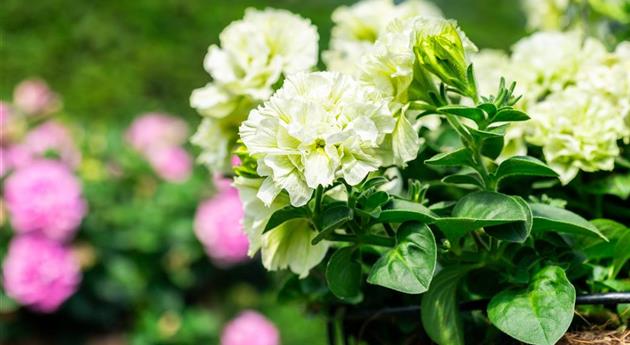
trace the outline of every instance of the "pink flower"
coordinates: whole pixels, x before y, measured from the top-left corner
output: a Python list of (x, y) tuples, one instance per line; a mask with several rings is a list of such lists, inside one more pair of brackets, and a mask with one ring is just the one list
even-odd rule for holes
[(243, 229), (242, 221), (244, 216), (241, 202), (237, 190), (231, 187), (221, 190), (212, 198), (203, 202), (198, 208), (196, 213), (194, 226), (195, 232), (197, 237), (206, 249), (206, 251), (216, 264), (222, 266), (227, 266), (244, 261), (248, 259), (248, 254), (249, 241)]
[(184, 149), (180, 147), (166, 147), (163, 148), (151, 150), (147, 152), (147, 158), (149, 162), (158, 175), (165, 180), (171, 182), (184, 182), (191, 176), (193, 162), (189, 153)]
[(23, 112), (29, 115), (44, 115), (56, 111), (60, 106), (60, 101), (58, 97), (48, 86), (43, 80), (37, 79), (23, 80), (14, 90), (14, 104)]
[(76, 291), (81, 279), (80, 270), (70, 251), (62, 245), (39, 236), (24, 235), (16, 237), (10, 244), (3, 266), (3, 282), (6, 293), (21, 304), (29, 307), (34, 310), (47, 313), (55, 311), (60, 305)]
[(69, 240), (79, 225), (87, 210), (87, 205), (81, 194), (81, 186), (77, 179), (66, 166), (59, 162), (50, 160), (38, 160), (18, 169), (6, 179), (4, 186), (5, 200), (14, 230), (18, 233), (39, 233), (51, 239), (60, 241)]
[(245, 311), (227, 324), (224, 329), (221, 336), (221, 345), (280, 345), (279, 333), (275, 325), (262, 315), (254, 311)]
[(58, 154), (62, 162), (66, 163), (69, 167), (76, 168), (80, 164), (81, 158), (81, 154), (76, 146), (68, 129), (60, 123), (53, 121), (48, 121), (29, 132), (24, 140), (23, 146), (35, 156), (43, 156), (49, 152), (54, 152)]
[(146, 113), (135, 119), (126, 132), (126, 140), (138, 151), (145, 154), (150, 150), (154, 150), (160, 148), (178, 146), (186, 142), (188, 135), (188, 127), (185, 121), (176, 117), (161, 113)]

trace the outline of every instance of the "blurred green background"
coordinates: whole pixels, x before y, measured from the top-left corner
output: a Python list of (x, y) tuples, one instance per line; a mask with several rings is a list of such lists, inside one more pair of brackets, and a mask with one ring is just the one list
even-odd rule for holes
[[(181, 115), (195, 124), (197, 120), (196, 114), (188, 105), (188, 98), (192, 89), (203, 85), (210, 79), (201, 66), (208, 46), (217, 42), (220, 31), (233, 20), (241, 18), (246, 7), (269, 7), (284, 8), (311, 19), (319, 29), (321, 50), (328, 45), (331, 23), (330, 15), (335, 7), (354, 2), (350, 0), (190, 0), (79, 1), (75, 0), (45, 0), (39, 1), (3, 0), (0, 16), (0, 77), (0, 98), (9, 100), (14, 86), (21, 80), (33, 76), (43, 77), (63, 98), (66, 112), (72, 116), (72, 120), (85, 124), (97, 122), (126, 125), (131, 117), (145, 111), (159, 110)], [(507, 48), (523, 34), (525, 20), (520, 12), (517, 1), (493, 0), (435, 0), (447, 17), (457, 19), (470, 38), (481, 47)]]

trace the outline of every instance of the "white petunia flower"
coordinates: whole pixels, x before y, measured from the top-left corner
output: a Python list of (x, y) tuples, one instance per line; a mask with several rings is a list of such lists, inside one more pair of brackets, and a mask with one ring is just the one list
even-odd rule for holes
[(250, 242), (249, 255), (253, 257), (259, 249), (261, 252), (263, 265), (269, 270), (289, 269), (303, 278), (307, 276), (309, 271), (323, 260), (329, 247), (329, 242), (323, 241), (315, 245), (310, 244), (312, 240), (317, 234), (307, 219), (301, 219), (291, 220), (268, 232), (263, 234), (264, 229), (270, 217), (276, 210), (289, 205), (289, 200), (285, 193), (279, 194), (270, 205), (267, 206), (256, 196), (264, 179), (254, 178), (235, 177), (234, 186), (238, 189), (245, 215), (244, 214), (243, 226)]
[(514, 45), (512, 57), (512, 71), (515, 71), (516, 81), (524, 90), (522, 106), (526, 109), (541, 98), (552, 92), (561, 91), (574, 82), (577, 75), (580, 70), (599, 63), (607, 54), (604, 45), (595, 39), (588, 38), (583, 42), (580, 32), (552, 32), (539, 32), (521, 40)]
[(268, 9), (261, 11), (253, 9), (247, 9), (244, 19), (230, 23), (220, 35), (221, 48), (215, 45), (210, 47), (204, 61), (204, 67), (213, 78), (216, 83), (222, 85), (224, 89), (238, 95), (246, 95), (258, 100), (264, 100), (270, 96), (273, 84), (277, 82), (282, 74), (290, 74), (311, 69), (317, 63), (318, 37), (316, 29), (309, 21), (289, 12), (284, 10)]
[(389, 23), (395, 19), (405, 19), (417, 16), (442, 16), (441, 11), (434, 5), (428, 2), (420, 0), (408, 0), (396, 6), (392, 0), (363, 0), (351, 6), (341, 6), (333, 12), (332, 19), (335, 25), (332, 30), (330, 48), (321, 55), (329, 70), (340, 72), (356, 76), (360, 73), (358, 66), (361, 59), (383, 32)]
[(528, 142), (542, 147), (545, 158), (550, 167), (559, 173), (561, 181), (565, 184), (571, 181), (580, 170), (590, 172), (601, 170), (612, 170), (614, 166), (614, 160), (620, 153), (616, 142), (620, 137), (620, 128), (624, 128), (623, 117), (614, 104), (600, 94), (594, 94), (577, 87), (570, 87), (562, 92), (554, 93), (543, 101), (531, 107), (528, 113), (532, 119), (533, 132), (527, 137)]
[[(271, 96), (274, 88), (285, 75), (312, 69), (317, 64), (318, 44), (318, 35), (316, 29), (309, 21), (287, 11), (272, 9), (260, 10), (248, 9), (243, 19), (231, 23), (220, 35), (220, 46), (211, 45), (204, 60), (204, 67), (214, 80), (204, 87), (194, 90), (189, 103), (204, 117), (218, 119), (205, 121), (192, 141), (203, 148), (201, 161), (208, 162), (211, 169), (225, 170), (229, 169), (226, 158), (234, 144), (238, 125), (246, 118), (249, 111)], [(226, 132), (231, 128), (233, 133)]]
[(330, 186), (336, 178), (344, 178), (347, 183), (355, 185), (362, 181), (369, 172), (377, 170), (382, 165), (385, 158), (379, 148), (387, 135), (393, 132), (396, 121), (384, 101), (368, 87), (362, 85), (351, 77), (333, 72), (298, 73), (288, 78), (282, 87), (262, 106), (252, 111), (240, 128), (240, 136), (248, 151), (258, 161), (258, 175), (267, 177), (257, 194), (268, 206), (282, 189), (288, 191), (293, 206), (301, 206), (309, 201), (314, 190), (319, 186)]

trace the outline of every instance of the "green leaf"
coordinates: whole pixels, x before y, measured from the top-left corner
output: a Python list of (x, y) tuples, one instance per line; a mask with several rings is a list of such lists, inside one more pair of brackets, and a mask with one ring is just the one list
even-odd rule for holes
[(527, 215), (519, 201), (512, 197), (504, 194), (493, 192), (481, 191), (468, 194), (457, 202), (450, 217), (436, 219), (435, 223), (440, 227), (449, 240), (453, 241), (458, 239), (470, 231), (484, 227), (504, 224), (516, 222), (527, 222)]
[(423, 326), (426, 332), (433, 341), (440, 345), (464, 345), (464, 336), (463, 327), (456, 295), (458, 286), (461, 280), (471, 268), (463, 266), (450, 266), (439, 272), (434, 278), (429, 289), (422, 297), (421, 312), (421, 318)]
[(434, 156), (424, 162), (425, 164), (435, 166), (472, 166), (473, 164), (471, 159), (472, 153), (468, 148), (463, 147), (454, 151), (446, 153), (441, 153)]
[(496, 159), (502, 151), (504, 146), (504, 139), (505, 131), (508, 125), (502, 125), (482, 130), (476, 129), (468, 127), (468, 128), (471, 133), (477, 140), (481, 142), (481, 153), (486, 156), (492, 159)]
[(390, 200), (389, 194), (383, 191), (378, 191), (373, 193), (364, 199), (360, 201), (362, 206), (366, 210), (372, 210), (385, 204)]
[(594, 225), (578, 215), (567, 210), (553, 206), (544, 204), (535, 203), (530, 205), (534, 216), (532, 231), (536, 232), (553, 231), (562, 233), (579, 234), (597, 236), (607, 241), (607, 239)]
[(269, 220), (266, 225), (263, 234), (273, 229), (290, 220), (300, 218), (310, 218), (310, 211), (306, 206), (300, 207), (287, 206), (274, 212), (271, 216)]
[(477, 104), (477, 108), (481, 109), (489, 116), (487, 117), (493, 116), (496, 112), (497, 110), (496, 105), (492, 104), (494, 103), (489, 103), (485, 102), (487, 103), (482, 103), (478, 105)]
[(553, 345), (562, 337), (569, 327), (573, 318), (576, 295), (575, 289), (567, 278), (563, 269), (556, 266), (548, 266), (536, 273), (527, 289), (517, 290), (506, 290), (496, 295), (490, 302), (487, 309), (489, 319), (499, 329), (517, 340), (530, 344), (541, 345)]
[(421, 204), (405, 200), (397, 199), (393, 199), (383, 207), (383, 209), (377, 220), (380, 222), (401, 223), (407, 221), (416, 220), (425, 223), (432, 223), (438, 216), (433, 212)]
[(414, 221), (404, 223), (398, 228), (396, 246), (383, 255), (373, 266), (367, 279), (369, 283), (382, 286), (408, 294), (418, 294), (427, 291), (435, 270), (437, 250), (434, 236), (427, 225)]
[(521, 111), (511, 108), (505, 108), (498, 111), (492, 120), (492, 122), (510, 122), (525, 121), (531, 118), (525, 113)]
[(441, 113), (453, 115), (467, 118), (472, 120), (478, 123), (485, 119), (485, 115), (483, 110), (477, 108), (455, 105), (444, 106), (436, 109)]
[(535, 158), (527, 156), (515, 156), (509, 158), (501, 163), (494, 174), (498, 182), (507, 177), (512, 176), (536, 176), (557, 177), (558, 174), (541, 161)]
[(526, 218), (526, 220), (522, 222), (516, 222), (494, 226), (486, 227), (485, 230), (489, 235), (504, 241), (521, 243), (525, 241), (528, 237), (530, 235), (533, 224), (533, 216), (532, 211), (527, 203), (521, 197), (515, 196), (511, 196), (521, 207), (521, 209)]
[(469, 174), (459, 174), (449, 175), (443, 178), (442, 182), (450, 184), (463, 185), (470, 185), (479, 187), (483, 187), (483, 182), (480, 177), (478, 173), (471, 173)]
[(485, 139), (482, 143), (481, 152), (484, 156), (488, 157), (493, 160), (497, 158), (503, 150), (504, 146), (504, 138), (502, 135), (497, 137)]
[(318, 243), (335, 230), (339, 228), (348, 221), (353, 219), (353, 211), (347, 205), (334, 203), (329, 207), (325, 207), (316, 221), (319, 226), (319, 234), (310, 242), (314, 245)]
[(627, 233), (618, 240), (614, 250), (613, 261), (613, 277), (617, 276), (627, 261), (630, 260), (630, 229), (628, 229)]
[(361, 186), (361, 190), (366, 190), (372, 188), (376, 188), (380, 186), (389, 182), (391, 181), (385, 177), (381, 176), (376, 176), (365, 181)]
[(325, 275), (329, 288), (334, 295), (343, 300), (348, 299), (353, 299), (357, 297), (361, 294), (360, 288), (361, 276), (361, 265), (353, 258), (356, 247), (345, 247), (336, 251), (331, 257), (327, 265)]

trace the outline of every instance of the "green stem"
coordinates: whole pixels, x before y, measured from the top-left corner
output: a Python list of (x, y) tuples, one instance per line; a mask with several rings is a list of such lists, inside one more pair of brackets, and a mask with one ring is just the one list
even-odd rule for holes
[(472, 233), (473, 239), (474, 237), (475, 242), (480, 249), (482, 248), (486, 250), (486, 251), (490, 251), (490, 249), (487, 243), (485, 243), (478, 232), (477, 231), (473, 231)]
[(486, 167), (478, 145), (473, 145), (473, 147), (469, 147), (473, 153), (473, 157), (477, 165), (477, 170), (481, 175), (484, 182), (485, 190), (496, 191), (496, 184), (491, 177)]

